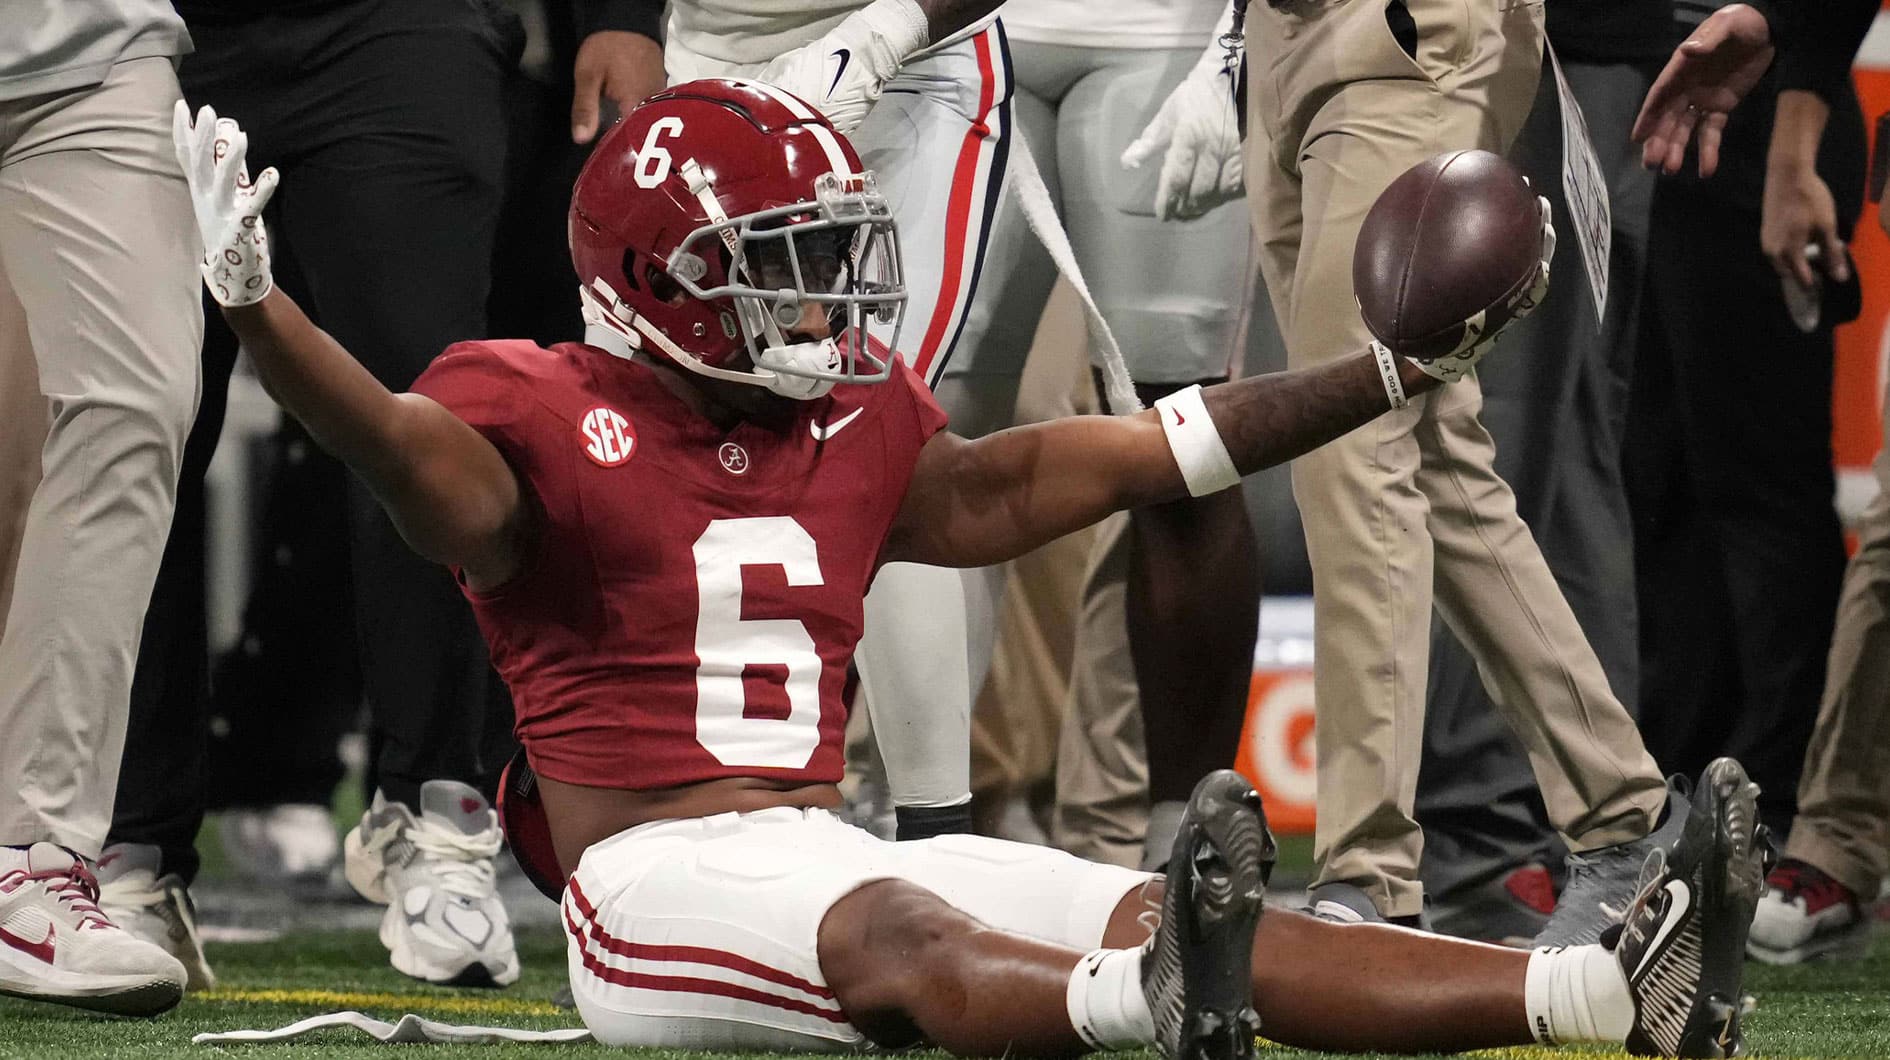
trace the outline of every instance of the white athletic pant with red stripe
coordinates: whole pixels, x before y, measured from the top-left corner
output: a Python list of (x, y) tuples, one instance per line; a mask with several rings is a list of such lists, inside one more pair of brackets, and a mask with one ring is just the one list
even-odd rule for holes
[(884, 841), (821, 810), (777, 809), (641, 825), (589, 847), (569, 882), (561, 909), (574, 999), (585, 1024), (599, 1041), (609, 1045), (724, 1051), (839, 1051), (860, 1048), (866, 1039), (846, 1017), (820, 966), (817, 946), (820, 924), (835, 903), (866, 883), (892, 878), (912, 882), (992, 928), (1083, 951), (1097, 948), (1114, 909), (1153, 876), (1084, 860), (1050, 848), (962, 834), (900, 844)]
[[(990, 313), (971, 314), (1005, 177), (1012, 85), (1009, 54), (1000, 22), (905, 65), (851, 139), (892, 206), (897, 221), (908, 295), (907, 311), (896, 338), (888, 328), (874, 336), (892, 347), (935, 388), (948, 364), (974, 355)], [(970, 712), (989, 667), (1002, 582), (998, 570), (957, 571), (911, 564), (891, 564), (880, 571), (867, 598), (865, 636), (855, 657), (896, 803), (903, 806), (951, 806), (969, 797)], [(712, 76), (754, 76), (763, 65), (727, 64), (688, 53), (672, 39), (664, 56), (671, 83)], [(1003, 320), (1001, 325), (1035, 330), (1035, 315), (1028, 320)]]

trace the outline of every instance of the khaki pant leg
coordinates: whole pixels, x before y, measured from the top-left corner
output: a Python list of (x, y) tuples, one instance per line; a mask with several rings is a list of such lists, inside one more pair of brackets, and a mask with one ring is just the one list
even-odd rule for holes
[(1887, 399), (1884, 420), (1886, 441), (1874, 464), (1882, 491), (1867, 509), (1860, 526), (1858, 548), (1846, 571), (1829, 658), (1824, 694), (1799, 789), (1799, 812), (1793, 824), (1785, 854), (1814, 864), (1866, 898), (1874, 896), (1890, 872), (1890, 403)]
[(1448, 625), (1473, 656), (1493, 701), (1524, 744), (1552, 823), (1575, 851), (1641, 838), (1651, 831), (1667, 798), (1664, 778), (1643, 744), (1635, 722), (1611, 690), (1603, 670), (1529, 530), (1518, 515), (1512, 490), (1494, 471), (1495, 444), (1478, 418), (1482, 398), (1473, 378), (1434, 394), (1417, 432), (1425, 455), (1418, 483), (1431, 502), (1436, 604)]
[(1142, 864), (1149, 816), (1148, 765), (1138, 686), (1126, 638), (1126, 604), (1129, 516), (1118, 512), (1097, 526), (1081, 598), (1066, 715), (1058, 749), (1052, 840), (1059, 847), (1089, 860), (1135, 868)]
[(28, 507), (11, 607), (0, 653), (0, 844), (51, 840), (96, 858), (109, 826), (126, 729), (130, 682), (143, 618), (170, 526), (183, 444), (198, 401), (202, 323), (196, 262), (201, 248), (188, 195), (170, 140), (171, 107), (181, 94), (169, 60), (157, 58), (120, 63), (96, 89), (2, 104), (5, 125), (19, 131), (0, 156), (0, 260), (25, 313), (51, 423), (42, 452), (42, 479)]
[[(1532, 100), (1539, 69), (1542, 9), (1535, 2), (1464, 4), (1438, 0), (1407, 0), (1418, 31), (1416, 57), (1406, 56), (1387, 25), (1382, 0), (1356, 0), (1282, 11), (1258, 4), (1249, 7), (1251, 134), (1249, 169), (1263, 268), (1294, 367), (1325, 363), (1361, 350), (1370, 338), (1357, 312), (1351, 279), (1352, 252), (1362, 220), (1384, 187), (1406, 169), (1443, 150), (1477, 147), (1501, 150), (1518, 132)], [(1420, 399), (1294, 462), (1293, 479), (1315, 581), (1315, 687), (1318, 716), (1317, 883), (1348, 882), (1363, 888), (1387, 916), (1415, 915), (1423, 904), (1416, 871), (1423, 838), (1411, 815), (1420, 753), (1432, 595), (1431, 503), (1417, 478), (1423, 455), (1417, 428), (1429, 402)]]
[(0, 265), (0, 637), (4, 636), (6, 615), (10, 606), (15, 572), (29, 504), (40, 479), (40, 452), (49, 428), (48, 407), (39, 390), (38, 375), (25, 314)]
[[(1069, 692), (1077, 612), (1095, 531), (1088, 528), (1052, 542), (1006, 566), (991, 671), (974, 705), (972, 721), (972, 790), (986, 811), (1006, 801), (1047, 793), (1057, 766), (1059, 737)], [(1087, 357), (1088, 333), (1071, 289), (1060, 281), (1050, 296), (1039, 321), (1008, 423), (1034, 423), (1095, 411)]]

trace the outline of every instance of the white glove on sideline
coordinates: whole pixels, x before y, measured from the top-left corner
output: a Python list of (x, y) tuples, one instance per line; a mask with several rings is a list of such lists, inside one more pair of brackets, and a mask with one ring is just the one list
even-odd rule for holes
[(1537, 196), (1542, 224), (1542, 245), (1539, 270), (1529, 288), (1506, 307), (1498, 307), (1500, 318), (1492, 324), (1487, 318), (1487, 309), (1465, 323), (1465, 332), (1456, 351), (1433, 359), (1407, 358), (1421, 371), (1448, 384), (1457, 382), (1467, 374), (1495, 344), (1497, 337), (1510, 325), (1526, 316), (1541, 304), (1549, 289), (1551, 264), (1557, 240), (1552, 221), (1552, 208), (1546, 197)]
[(185, 175), (206, 254), (199, 268), (212, 297), (223, 307), (236, 307), (260, 302), (273, 287), (262, 211), (277, 186), (278, 174), (273, 167), (264, 170), (252, 184), (245, 163), (247, 138), (235, 121), (218, 117), (210, 106), (201, 108), (193, 125), (187, 105), (180, 99), (174, 109), (173, 136), (177, 157)]
[(904, 60), (930, 44), (929, 21), (915, 0), (876, 0), (848, 17), (820, 39), (777, 57), (756, 74), (757, 79), (780, 87), (819, 109), (834, 127), (846, 135), (856, 130)]
[(1120, 157), (1124, 168), (1139, 168), (1159, 151), (1164, 153), (1153, 212), (1161, 221), (1195, 219), (1244, 193), (1241, 138), (1234, 100), (1234, 77), (1239, 68), (1239, 48), (1230, 48), (1221, 39), (1231, 33), (1232, 7), (1230, 3), (1213, 40), (1194, 67), (1168, 97), (1152, 121)]

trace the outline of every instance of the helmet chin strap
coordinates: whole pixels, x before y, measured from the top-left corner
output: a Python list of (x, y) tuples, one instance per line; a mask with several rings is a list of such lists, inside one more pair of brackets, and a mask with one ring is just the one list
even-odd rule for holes
[(833, 340), (765, 348), (760, 356), (763, 362), (752, 372), (740, 372), (709, 366), (674, 343), (666, 334), (626, 307), (601, 278), (595, 278), (590, 286), (580, 286), (581, 313), (586, 324), (584, 342), (622, 359), (631, 359), (647, 342), (690, 371), (708, 378), (764, 387), (777, 394), (796, 400), (812, 400), (825, 396), (833, 388), (833, 382), (775, 371), (774, 367), (829, 369), (839, 353)]

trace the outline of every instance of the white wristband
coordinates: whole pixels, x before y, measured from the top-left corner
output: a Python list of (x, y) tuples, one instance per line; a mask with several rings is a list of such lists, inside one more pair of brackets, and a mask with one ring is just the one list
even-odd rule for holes
[(1409, 400), (1404, 391), (1398, 369), (1396, 356), (1383, 344), (1375, 340), (1370, 343), (1370, 347), (1375, 357), (1380, 373), (1392, 409), (1401, 409), (1409, 406)]
[(1165, 435), (1191, 496), (1200, 497), (1216, 493), (1238, 483), (1240, 476), (1228, 451), (1206, 408), (1199, 385), (1194, 385), (1158, 400), (1155, 404)]

